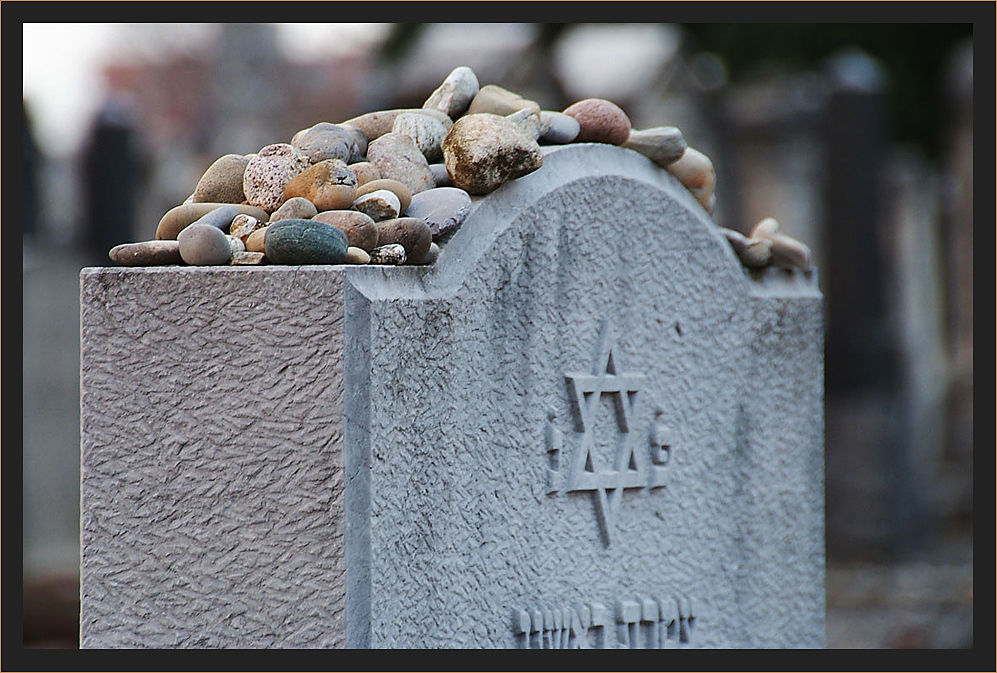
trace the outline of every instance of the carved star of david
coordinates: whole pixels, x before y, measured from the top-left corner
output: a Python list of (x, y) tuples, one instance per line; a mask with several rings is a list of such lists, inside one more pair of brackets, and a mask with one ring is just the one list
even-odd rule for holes
[[(602, 323), (597, 351), (591, 374), (566, 372), (565, 376), (578, 430), (581, 434), (580, 441), (574, 453), (566, 485), (569, 492), (592, 491), (598, 523), (604, 544), (609, 547), (612, 537), (612, 515), (618, 504), (624, 489), (645, 487), (647, 480), (642, 454), (635, 446), (634, 439), (640, 433), (634, 432), (638, 411), (639, 394), (646, 377), (642, 375), (622, 372), (618, 359), (614, 354), (615, 338), (607, 321)], [(619, 433), (613, 463), (609, 469), (598, 466), (593, 428), (602, 395), (610, 395), (613, 399)]]

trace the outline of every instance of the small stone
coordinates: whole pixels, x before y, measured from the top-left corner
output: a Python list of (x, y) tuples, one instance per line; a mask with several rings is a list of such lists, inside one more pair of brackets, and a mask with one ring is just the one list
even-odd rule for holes
[(400, 213), (400, 202), (397, 195), (386, 189), (381, 189), (363, 195), (357, 198), (352, 205), (353, 209), (368, 215), (376, 222), (399, 217)]
[(407, 260), (405, 248), (399, 244), (389, 244), (372, 249), (370, 253), (370, 264), (391, 265), (403, 265)]
[(771, 247), (771, 261), (782, 268), (790, 269), (797, 268), (804, 270), (810, 269), (812, 262), (812, 253), (808, 246), (799, 241), (781, 233), (779, 222), (775, 218), (769, 217), (758, 222), (753, 228), (751, 234), (752, 239), (768, 242)]
[(236, 216), (240, 214), (238, 208), (232, 204), (228, 204), (213, 209), (196, 220), (194, 223), (207, 224), (215, 227), (227, 234), (229, 233), (231, 224)]
[(347, 238), (349, 246), (358, 247), (368, 252), (378, 245), (378, 231), (374, 220), (364, 213), (353, 210), (334, 210), (317, 213), (311, 220), (339, 229)]
[(247, 202), (264, 210), (269, 214), (276, 211), (286, 198), (283, 190), (291, 180), (311, 165), (309, 159), (297, 151), (291, 144), (277, 143), (262, 148), (246, 167), (243, 184)]
[(360, 187), (367, 183), (381, 178), (380, 173), (372, 163), (365, 161), (348, 165), (348, 168), (353, 172), (357, 179), (357, 186)]
[(233, 253), (230, 263), (232, 265), (263, 265), (267, 260), (264, 252), (260, 251), (245, 251)]
[(574, 141), (580, 130), (580, 125), (575, 118), (561, 112), (544, 110), (540, 112), (541, 130), (539, 138), (540, 143), (549, 145), (558, 144), (566, 144)]
[(687, 148), (687, 144), (681, 132), (678, 128), (670, 126), (664, 126), (643, 130), (632, 129), (628, 139), (622, 146), (646, 156), (659, 166), (666, 167), (680, 159)]
[(367, 152), (369, 155), (369, 143), (390, 132), (398, 115), (408, 112), (422, 113), (432, 116), (440, 121), (449, 128), (449, 124), (453, 122), (449, 116), (439, 110), (416, 108), (403, 108), (370, 112), (340, 123), (341, 126), (353, 126), (359, 129), (368, 140)]
[(779, 234), (780, 225), (776, 219), (771, 217), (761, 219), (752, 229), (751, 232), (751, 238), (762, 238), (770, 240), (775, 236)]
[(292, 139), (290, 144), (309, 160), (313, 165), (325, 160), (338, 159), (346, 163), (357, 160), (354, 158), (362, 156), (357, 145), (357, 139), (352, 132), (336, 124), (328, 122), (319, 122), (311, 127), (297, 132)]
[(272, 263), (277, 264), (307, 265), (316, 264), (342, 264), (346, 259), (348, 244), (345, 234), (336, 228), (314, 220), (302, 219), (286, 219), (268, 226), (264, 241), (266, 258)]
[(450, 72), (443, 82), (429, 97), (423, 104), (422, 108), (439, 110), (454, 120), (466, 112), (471, 102), (479, 90), (479, 81), (472, 69), (466, 66), (459, 66)]
[(432, 242), (427, 253), (418, 264), (421, 265), (430, 265), (436, 262), (440, 253), (440, 247), (436, 242)]
[(238, 214), (233, 220), (229, 229), (229, 234), (238, 237), (244, 242), (255, 231), (265, 226), (264, 222), (250, 215), (242, 214)]
[(563, 113), (574, 118), (579, 122), (580, 130), (574, 142), (592, 142), (621, 145), (627, 141), (631, 132), (631, 123), (625, 112), (613, 102), (599, 98), (588, 98), (576, 102), (564, 109)]
[(318, 212), (348, 208), (353, 202), (356, 196), (357, 181), (355, 176), (348, 168), (346, 163), (340, 160), (332, 159), (321, 161), (298, 174), (285, 185), (284, 198), (302, 197), (310, 201)]
[(398, 133), (386, 133), (368, 144), (367, 160), (376, 166), (383, 179), (393, 179), (405, 184), (414, 194), (436, 186), (427, 160), (411, 137)]
[(247, 238), (245, 242), (246, 250), (250, 252), (264, 252), (265, 248), (264, 241), (267, 227), (265, 226), (252, 232)]
[(319, 212), (314, 203), (305, 197), (296, 196), (287, 199), (280, 207), (270, 215), (269, 223), (271, 223), (285, 219), (309, 219)]
[(360, 129), (355, 126), (347, 124), (339, 124), (339, 127), (346, 131), (352, 136), (355, 147), (355, 151), (351, 158), (347, 162), (348, 164), (363, 161), (363, 157), (365, 156), (368, 143), (367, 137)]
[(669, 164), (665, 169), (670, 173), (687, 189), (708, 212), (712, 213), (714, 201), (713, 197), (716, 179), (714, 168), (712, 163), (706, 155), (689, 146), (679, 159)]
[(725, 236), (735, 253), (743, 265), (752, 268), (763, 268), (772, 262), (771, 243), (763, 239), (748, 238), (737, 231), (721, 227), (721, 231)]
[(493, 114), (482, 113), (465, 115), (455, 122), (443, 143), (444, 162), (455, 186), (473, 195), (481, 195), (489, 193), (508, 181), (525, 175), (541, 167), (543, 160), (543, 155), (538, 143), (517, 124), (504, 117)]
[(130, 266), (153, 266), (183, 264), (183, 260), (179, 253), (179, 243), (175, 240), (155, 240), (123, 244), (113, 247), (109, 252), (110, 259), (119, 265)]
[(350, 246), (348, 249), (345, 263), (348, 264), (365, 265), (371, 262), (371, 257), (368, 252), (358, 247)]
[(404, 212), (406, 216), (420, 218), (426, 222), (434, 239), (450, 234), (460, 227), (470, 211), (472, 203), (470, 195), (464, 190), (454, 187), (438, 187), (414, 195), (408, 208)]
[(177, 240), (180, 255), (186, 264), (198, 266), (228, 264), (232, 255), (232, 248), (228, 236), (219, 228), (210, 224), (206, 224), (199, 221), (192, 224), (179, 233)]
[(428, 166), (433, 174), (436, 187), (452, 186), (453, 183), (444, 163), (433, 163)]
[(233, 254), (246, 251), (245, 245), (243, 241), (238, 237), (227, 234), (227, 235), (232, 253)]
[(391, 132), (407, 135), (413, 140), (428, 162), (439, 161), (442, 157), (441, 144), (448, 130), (440, 121), (427, 114), (411, 113), (402, 113), (396, 117)]
[(416, 264), (421, 264), (428, 253), (432, 242), (432, 235), (428, 225), (422, 219), (411, 217), (402, 217), (376, 223), (378, 234), (378, 247), (390, 244), (401, 244), (405, 250), (407, 263)]
[(498, 86), (490, 85), (481, 86), (478, 92), (474, 97), (465, 113), (467, 115), (482, 113), (489, 113), (501, 116), (505, 116), (516, 112), (524, 108), (533, 109), (538, 115), (541, 109), (540, 105), (535, 101), (525, 98), (518, 94)]
[(199, 180), (191, 197), (191, 203), (213, 202), (239, 204), (246, 200), (243, 185), (244, 172), (250, 160), (243, 155), (227, 154), (215, 160), (207, 169)]
[(174, 207), (163, 216), (157, 226), (156, 233), (156, 240), (175, 240), (182, 230), (208, 213), (222, 207), (234, 207), (238, 214), (247, 214), (265, 221), (270, 215), (260, 208), (243, 204), (209, 203), (190, 203)]
[(539, 139), (542, 128), (541, 121), (538, 113), (530, 108), (525, 108), (512, 114), (506, 115), (506, 118), (518, 124), (530, 135), (535, 139)]
[(403, 214), (408, 207), (413, 197), (411, 190), (404, 184), (396, 180), (388, 178), (383, 178), (368, 183), (357, 189), (357, 198), (364, 195), (378, 190), (385, 189), (391, 191), (398, 197), (400, 204), (400, 212)]

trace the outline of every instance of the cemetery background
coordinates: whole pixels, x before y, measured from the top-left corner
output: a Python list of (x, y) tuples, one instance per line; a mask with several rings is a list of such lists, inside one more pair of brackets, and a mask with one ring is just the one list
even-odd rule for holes
[[(34, 200), (25, 192), (23, 302), (24, 599), (25, 645), (40, 647), (74, 646), (78, 605), (79, 398), (78, 279), (82, 266), (108, 265), (107, 250), (121, 242), (140, 239), (165, 211), (184, 200), (204, 168), (223, 153), (252, 151), (322, 119), (340, 120), (369, 110), (416, 106), (455, 65), (472, 66), (482, 82), (499, 84), (557, 109), (586, 96), (602, 96), (621, 104), (638, 128), (671, 124), (714, 160), (718, 175), (716, 222), (745, 233), (762, 217), (775, 216), (787, 233), (813, 247), (828, 311), (826, 342), (828, 647), (963, 647), (972, 645), (972, 26), (934, 26), (934, 50), (914, 61), (917, 26), (855, 27), (847, 34), (829, 35), (809, 26), (767, 35), (774, 60), (744, 49), (761, 41), (746, 26), (533, 24), (375, 26), (336, 54), (307, 49), (309, 37), (269, 24), (174, 25), (167, 41), (160, 25), (119, 27), (99, 71), (102, 104), (83, 136), (52, 138), (26, 84), (25, 167), (36, 171)], [(86, 159), (98, 136), (112, 138), (123, 182), (87, 184)], [(95, 228), (83, 214), (90, 189), (110, 188), (121, 211), (91, 214), (106, 226)], [(935, 113), (914, 121), (901, 111), (920, 101)], [(278, 41), (285, 49), (244, 49)], [(595, 65), (613, 63), (631, 78)], [(39, 152), (28, 154), (29, 129)], [(25, 30), (25, 62), (33, 58)]]

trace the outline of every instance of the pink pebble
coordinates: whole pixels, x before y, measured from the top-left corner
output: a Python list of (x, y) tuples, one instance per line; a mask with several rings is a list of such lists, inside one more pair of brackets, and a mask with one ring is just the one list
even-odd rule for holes
[(629, 139), (631, 128), (631, 123), (625, 112), (613, 102), (599, 98), (588, 98), (574, 103), (565, 109), (563, 113), (574, 118), (579, 123), (580, 131), (573, 142), (596, 142), (617, 145), (622, 145)]

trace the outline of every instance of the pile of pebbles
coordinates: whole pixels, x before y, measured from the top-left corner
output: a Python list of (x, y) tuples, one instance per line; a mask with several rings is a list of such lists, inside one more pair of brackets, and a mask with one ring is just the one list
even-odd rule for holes
[[(637, 151), (674, 176), (711, 215), (715, 205), (715, 170), (709, 158), (687, 144), (679, 129), (669, 126), (634, 130), (626, 113), (613, 102), (597, 97), (578, 101), (561, 111), (544, 110), (540, 104), (494, 84), (481, 86), (470, 67), (456, 67), (419, 108), (375, 111), (337, 123), (320, 122), (295, 134), (290, 141), (268, 145), (251, 155), (228, 154), (218, 158), (204, 172), (189, 198), (162, 216), (152, 240), (118, 245), (108, 252), (113, 263), (130, 266), (181, 265), (341, 264), (426, 265), (436, 261), (442, 243), (459, 228), (471, 210), (472, 197), (487, 195), (505, 183), (538, 170), (544, 161), (541, 146), (574, 143), (607, 143)], [(770, 241), (768, 228), (751, 238), (729, 239), (745, 265), (757, 266), (767, 250), (768, 260), (800, 260), (798, 254), (783, 252), (786, 247), (776, 228)]]

